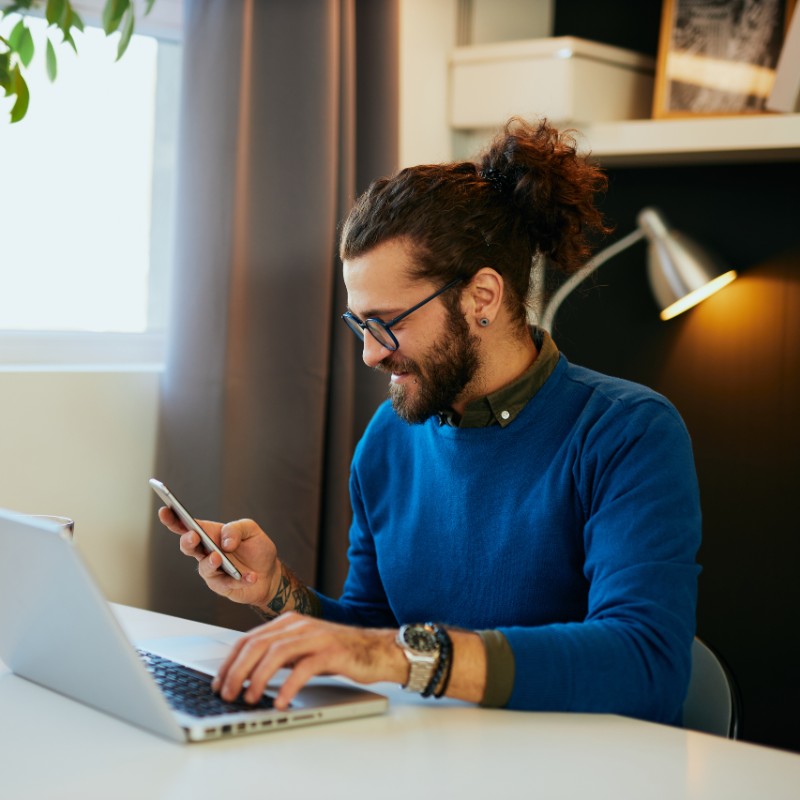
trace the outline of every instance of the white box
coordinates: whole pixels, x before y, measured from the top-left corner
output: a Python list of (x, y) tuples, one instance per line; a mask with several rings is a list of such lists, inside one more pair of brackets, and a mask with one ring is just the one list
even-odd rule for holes
[(513, 114), (530, 119), (545, 117), (554, 124), (579, 123), (649, 118), (651, 114), (654, 66), (654, 59), (628, 50), (573, 37), (553, 37), (542, 39), (460, 47), (453, 51), (450, 62), (450, 125), (457, 129), (480, 129), (501, 127)]

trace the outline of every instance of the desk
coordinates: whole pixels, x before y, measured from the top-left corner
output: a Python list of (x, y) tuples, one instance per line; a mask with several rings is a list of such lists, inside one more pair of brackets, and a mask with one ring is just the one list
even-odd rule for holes
[[(401, 693), (396, 686), (380, 684), (375, 688), (391, 697), (387, 715), (191, 745), (174, 744), (18, 678), (0, 664), (0, 799), (7, 800), (78, 798), (85, 800), (181, 800), (275, 798), (328, 800), (332, 798), (434, 798), (438, 800), (503, 797), (663, 800), (690, 798), (740, 798), (744, 800), (800, 798), (800, 755), (614, 716), (528, 713), (481, 709), (454, 701), (427, 701)], [(133, 638), (213, 632), (213, 627), (123, 606), (113, 606), (118, 617)]]

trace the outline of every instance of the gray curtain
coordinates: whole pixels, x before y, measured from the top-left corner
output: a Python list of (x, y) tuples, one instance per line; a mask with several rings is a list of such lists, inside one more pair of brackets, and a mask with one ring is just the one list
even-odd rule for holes
[[(338, 226), (355, 198), (371, 179), (397, 168), (397, 0), (190, 0), (186, 3), (177, 213), (177, 243), (167, 360), (162, 389), (156, 472), (197, 517), (224, 521), (251, 516), (276, 542), (281, 556), (301, 577), (327, 593), (337, 595), (344, 577), (350, 510), (347, 485), (350, 456), (370, 414), (386, 393), (385, 380), (359, 364), (355, 340), (338, 319), (347, 302), (336, 252)], [(214, 596), (196, 575), (192, 564), (177, 552), (177, 540), (155, 521), (150, 536), (150, 607), (163, 612), (242, 629), (257, 622), (252, 612)]]

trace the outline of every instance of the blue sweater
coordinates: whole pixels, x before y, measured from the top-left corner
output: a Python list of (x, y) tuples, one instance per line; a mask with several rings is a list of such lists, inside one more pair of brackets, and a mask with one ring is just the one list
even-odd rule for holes
[(508, 707), (517, 709), (616, 713), (677, 724), (688, 682), (699, 569), (695, 560), (701, 529), (698, 491), (690, 439), (676, 409), (665, 399), (647, 388), (571, 365), (563, 355), (551, 376), (510, 426), (464, 429), (442, 426), (433, 418), (422, 425), (409, 425), (398, 418), (387, 402), (378, 409), (356, 450), (351, 471), (352, 523), (348, 575), (341, 600), (320, 597), (325, 618), (358, 625), (387, 626), (430, 620), (471, 629), (498, 629), (506, 638), (514, 654), (515, 679)]

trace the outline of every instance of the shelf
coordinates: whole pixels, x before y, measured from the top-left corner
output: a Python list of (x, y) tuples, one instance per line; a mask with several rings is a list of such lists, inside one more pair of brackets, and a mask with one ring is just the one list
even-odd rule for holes
[(766, 114), (752, 116), (688, 118), (660, 120), (636, 120), (612, 123), (576, 124), (575, 128), (579, 131), (578, 142), (582, 151), (589, 151), (604, 167), (680, 164), (702, 164), (735, 162), (800, 161), (800, 114)]
[[(648, 119), (600, 123), (554, 122), (558, 128), (576, 130), (579, 150), (590, 153), (603, 167), (651, 166), (730, 163), (800, 161), (800, 114), (765, 114), (750, 116), (655, 120)], [(496, 129), (453, 130), (454, 158), (468, 159), (481, 150), (502, 126), (499, 122)]]

